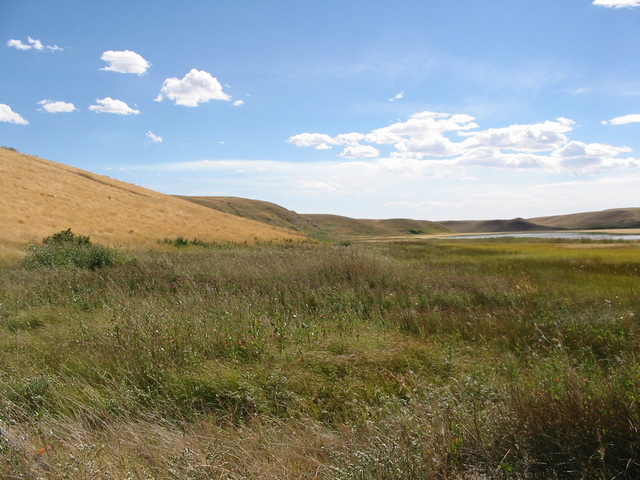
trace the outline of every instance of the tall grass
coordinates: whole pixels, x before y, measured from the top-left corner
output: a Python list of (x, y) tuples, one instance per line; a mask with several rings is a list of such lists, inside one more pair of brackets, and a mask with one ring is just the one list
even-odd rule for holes
[(640, 345), (640, 250), (633, 244), (611, 248), (567, 248), (567, 244), (406, 243), (344, 246), (312, 245), (213, 248), (195, 247), (135, 254), (135, 258), (94, 269), (34, 265), (28, 261), (0, 269), (0, 476), (11, 478), (363, 478), (637, 478), (640, 473), (639, 349)]

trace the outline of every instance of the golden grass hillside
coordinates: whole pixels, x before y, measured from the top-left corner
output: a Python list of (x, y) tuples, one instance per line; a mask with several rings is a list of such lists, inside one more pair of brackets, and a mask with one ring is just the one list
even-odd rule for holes
[(303, 236), (294, 232), (225, 213), (174, 197), (65, 165), (28, 155), (6, 148), (0, 148), (0, 216), (2, 223), (0, 230), (0, 249), (17, 249), (59, 231), (71, 228), (74, 233), (90, 236), (93, 241), (114, 246), (152, 245), (165, 238), (181, 237), (209, 242), (238, 242), (302, 240)]

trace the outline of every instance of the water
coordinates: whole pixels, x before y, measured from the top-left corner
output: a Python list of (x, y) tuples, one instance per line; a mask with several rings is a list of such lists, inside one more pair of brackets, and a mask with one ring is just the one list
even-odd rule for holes
[(531, 233), (503, 233), (458, 235), (445, 237), (448, 239), (477, 239), (500, 238), (529, 238), (548, 239), (597, 240), (640, 240), (640, 234), (621, 234), (599, 233), (569, 232), (533, 232)]

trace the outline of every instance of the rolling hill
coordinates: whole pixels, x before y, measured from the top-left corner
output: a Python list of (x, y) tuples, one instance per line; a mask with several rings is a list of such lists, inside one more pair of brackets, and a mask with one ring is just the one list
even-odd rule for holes
[(62, 164), (23, 154), (8, 148), (0, 148), (0, 217), (3, 223), (0, 232), (0, 245), (19, 248), (70, 227), (74, 233), (90, 236), (92, 240), (108, 245), (152, 245), (165, 238), (181, 237), (209, 242), (238, 242), (304, 240), (304, 236), (289, 229), (280, 228), (226, 213), (177, 198)]
[(443, 221), (441, 224), (452, 231), (458, 233), (498, 233), (521, 232), (545, 231), (560, 230), (564, 227), (554, 227), (535, 223), (530, 220), (519, 218), (508, 220), (492, 220), (470, 221)]
[(424, 220), (396, 219), (373, 220), (369, 219), (355, 219), (343, 216), (324, 214), (300, 214), (269, 202), (233, 197), (199, 197), (179, 196), (179, 198), (228, 213), (299, 232), (304, 232), (308, 237), (319, 239), (333, 239), (340, 237), (404, 236), (414, 234), (429, 234), (445, 233), (449, 230), (438, 223)]
[(400, 219), (356, 219), (344, 216), (325, 214), (299, 214), (269, 202), (233, 197), (197, 197), (181, 196), (179, 198), (228, 213), (304, 233), (312, 238), (325, 239), (369, 237), (386, 237), (416, 235), (435, 235), (451, 233), (479, 233), (540, 232), (559, 230), (614, 230), (624, 228), (640, 228), (640, 208), (630, 208), (525, 219), (452, 221), (435, 222), (424, 220)]
[(620, 208), (618, 209), (610, 209), (597, 212), (590, 212), (565, 215), (533, 218), (528, 220), (541, 225), (555, 228), (574, 229), (629, 229), (640, 228), (640, 208)]

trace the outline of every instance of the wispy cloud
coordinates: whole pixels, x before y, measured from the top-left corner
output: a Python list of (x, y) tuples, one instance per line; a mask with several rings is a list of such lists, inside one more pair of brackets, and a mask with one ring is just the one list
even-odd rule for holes
[(11, 107), (5, 104), (0, 104), (0, 122), (4, 122), (16, 124), (21, 125), (27, 125), (30, 123), (17, 113), (12, 110)]
[(8, 47), (15, 48), (19, 50), (33, 50), (42, 51), (46, 50), (54, 52), (64, 50), (56, 45), (51, 46), (49, 45), (45, 45), (39, 40), (28, 37), (26, 44), (20, 40), (14, 39), (9, 40), (6, 44)]
[(640, 114), (630, 114), (614, 118), (608, 121), (601, 122), (606, 125), (606, 124), (615, 125), (621, 125), (631, 123), (640, 123)]
[(121, 115), (127, 115), (138, 114), (141, 112), (130, 107), (124, 102), (120, 100), (112, 99), (111, 97), (107, 97), (103, 99), (96, 99), (97, 105), (93, 105), (89, 106), (89, 110), (94, 111), (98, 113), (109, 113)]
[(146, 134), (147, 137), (154, 143), (162, 143), (163, 141), (163, 137), (156, 135), (150, 131), (149, 130)]
[(404, 91), (402, 91), (400, 92), (389, 99), (389, 101), (394, 102), (392, 101), (398, 100), (404, 98)]
[(100, 69), (106, 71), (111, 71), (119, 73), (131, 73), (141, 75), (145, 74), (151, 65), (149, 62), (136, 52), (126, 50), (124, 51), (106, 51), (102, 54), (101, 59), (110, 65), (106, 66)]
[(208, 72), (193, 69), (181, 79), (173, 77), (165, 80), (160, 95), (155, 99), (160, 102), (165, 96), (179, 105), (194, 107), (211, 100), (217, 100), (230, 101), (231, 97), (224, 92), (222, 86), (219, 81)]
[(613, 8), (627, 8), (640, 7), (640, 0), (594, 0), (593, 5), (608, 7)]

